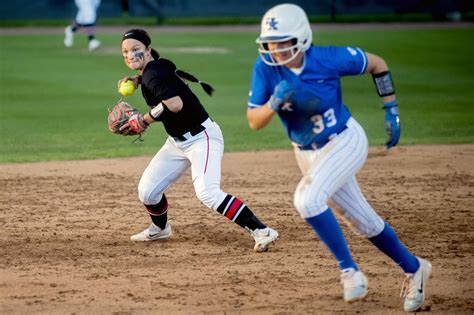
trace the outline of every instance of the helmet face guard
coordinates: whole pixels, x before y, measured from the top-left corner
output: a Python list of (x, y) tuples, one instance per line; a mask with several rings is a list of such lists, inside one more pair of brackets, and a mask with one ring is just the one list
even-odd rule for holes
[[(275, 37), (257, 38), (256, 43), (258, 43), (259, 47), (258, 51), (261, 57), (262, 61), (268, 65), (273, 66), (280, 66), (285, 65), (289, 63), (294, 60), (297, 56), (303, 49), (302, 45), (297, 42), (296, 38), (289, 36), (283, 36), (281, 37)], [(268, 48), (268, 43), (273, 43), (286, 42), (292, 40), (292, 45), (288, 47), (270, 50)], [(286, 53), (288, 52), (292, 53), (290, 57), (283, 61), (277, 61), (273, 54), (280, 53)]]

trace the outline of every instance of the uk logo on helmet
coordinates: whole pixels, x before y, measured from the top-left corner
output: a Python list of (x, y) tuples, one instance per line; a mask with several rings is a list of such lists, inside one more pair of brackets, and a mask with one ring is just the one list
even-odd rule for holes
[(278, 23), (274, 17), (268, 18), (267, 17), (266, 25), (268, 25), (268, 30), (278, 30), (278, 28), (276, 26)]

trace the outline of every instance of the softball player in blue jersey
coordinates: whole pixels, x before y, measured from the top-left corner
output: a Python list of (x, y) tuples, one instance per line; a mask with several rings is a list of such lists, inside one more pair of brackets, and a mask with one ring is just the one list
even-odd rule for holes
[(260, 35), (257, 39), (260, 55), (254, 65), (248, 104), (247, 117), (250, 127), (257, 130), (265, 127), (274, 116), (278, 115), (293, 145), (297, 163), (304, 176), (295, 190), (294, 204), (299, 213), (311, 226), (339, 262), (345, 302), (352, 302), (364, 298), (368, 291), (368, 281), (353, 259), (340, 227), (327, 203), (330, 198), (339, 206), (337, 210), (342, 219), (357, 233), (365, 236), (380, 250), (396, 262), (407, 275), (402, 291), (405, 311), (417, 311), (425, 301), (425, 287), (432, 268), (428, 261), (415, 256), (406, 249), (390, 226), (375, 212), (361, 192), (355, 176), (366, 161), (368, 150), (368, 141), (363, 129), (353, 117), (343, 102), (340, 80), (342, 76), (369, 74), (373, 76), (377, 91), (384, 104), (386, 129), (389, 137), (386, 144), (389, 149), (398, 143), (400, 132), (398, 109), (392, 79), (386, 63), (382, 58), (354, 47), (317, 47), (312, 45), (312, 32), (305, 12), (298, 6), (291, 4), (282, 4), (272, 8), (263, 16)]

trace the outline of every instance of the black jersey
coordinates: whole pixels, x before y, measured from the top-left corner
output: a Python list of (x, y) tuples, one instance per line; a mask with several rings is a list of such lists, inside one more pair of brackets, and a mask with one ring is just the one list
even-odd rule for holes
[(175, 74), (175, 71), (168, 68), (157, 59), (148, 63), (144, 69), (142, 76), (141, 90), (146, 103), (152, 108), (156, 106), (162, 101), (173, 97), (178, 96), (182, 99), (183, 105), (182, 109), (178, 112), (174, 113), (167, 109), (165, 105), (163, 106), (165, 109), (160, 117), (168, 134), (173, 137), (179, 137), (186, 133), (195, 129), (203, 123), (209, 116), (197, 97), (183, 80)]

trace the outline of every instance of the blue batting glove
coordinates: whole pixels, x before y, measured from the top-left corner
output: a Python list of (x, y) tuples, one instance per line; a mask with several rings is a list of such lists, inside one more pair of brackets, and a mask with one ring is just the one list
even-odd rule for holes
[(276, 112), (278, 112), (283, 104), (290, 101), (290, 99), (296, 92), (295, 93), (295, 88), (289, 82), (285, 80), (283, 80), (276, 86), (273, 93), (270, 98), (269, 103), (270, 108)]
[(384, 108), (386, 112), (385, 117), (385, 127), (388, 137), (386, 144), (387, 150), (397, 145), (399, 141), (401, 131), (400, 126), (399, 113), (397, 104), (396, 100), (388, 103), (385, 103)]

